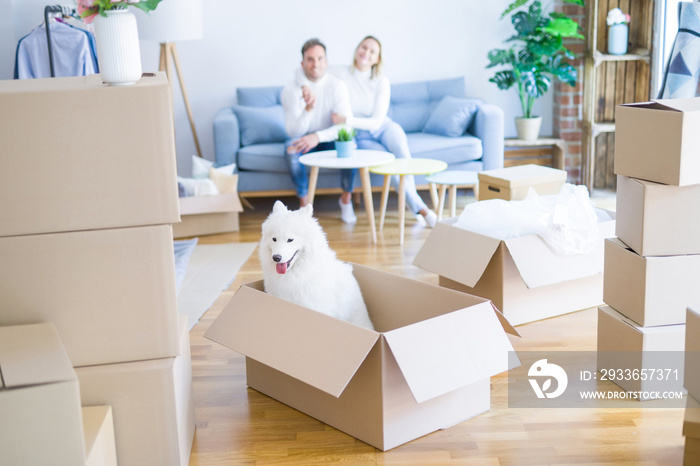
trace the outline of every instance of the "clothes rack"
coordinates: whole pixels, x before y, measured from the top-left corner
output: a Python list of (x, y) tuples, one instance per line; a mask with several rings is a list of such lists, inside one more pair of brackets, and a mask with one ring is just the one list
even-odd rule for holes
[(50, 69), (51, 77), (55, 77), (53, 55), (51, 38), (51, 34), (49, 24), (49, 16), (55, 13), (59, 13), (67, 16), (71, 14), (71, 8), (59, 5), (47, 5), (44, 10), (44, 19), (46, 31), (48, 51)]

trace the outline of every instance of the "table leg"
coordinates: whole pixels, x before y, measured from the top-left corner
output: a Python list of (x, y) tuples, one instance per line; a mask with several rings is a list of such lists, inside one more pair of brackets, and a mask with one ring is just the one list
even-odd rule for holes
[(435, 183), (429, 183), (430, 193), (433, 209), (437, 209), (439, 200), (438, 199), (438, 195), (437, 188)]
[(439, 187), (439, 198), (437, 210), (438, 220), (441, 220), (443, 216), (444, 206), (445, 196), (447, 185), (443, 184), (442, 183)]
[(359, 169), (360, 172), (363, 189), (365, 208), (367, 214), (370, 231), (373, 244), (377, 244), (377, 239), (374, 215), (373, 203), (369, 168), (365, 167)]
[(477, 182), (473, 187), (474, 197), (475, 195), (475, 201), (478, 201), (479, 199), (479, 185)]
[(382, 191), (381, 207), (380, 218), (379, 231), (382, 231), (384, 223), (389, 194), (390, 186), (390, 175), (385, 175), (384, 180)]
[(399, 197), (398, 201), (399, 227), (399, 244), (403, 246), (404, 240), (404, 232), (405, 210), (405, 175), (400, 175), (399, 182)]
[(309, 176), (308, 193), (308, 200), (309, 204), (313, 204), (314, 200), (316, 187), (317, 183), (318, 175), (320, 168), (321, 167), (313, 166), (312, 165)]
[(449, 195), (450, 199), (450, 217), (455, 217), (456, 215), (456, 207), (457, 191), (457, 187), (456, 185), (452, 185), (451, 187), (450, 185), (450, 191)]

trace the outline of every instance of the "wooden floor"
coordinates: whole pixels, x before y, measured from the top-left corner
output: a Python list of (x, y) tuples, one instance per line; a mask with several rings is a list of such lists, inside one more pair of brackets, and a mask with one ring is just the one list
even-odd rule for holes
[[(630, 401), (628, 409), (508, 409), (506, 375), (491, 378), (491, 411), (451, 428), (428, 435), (387, 452), (382, 452), (299, 412), (246, 387), (243, 356), (203, 338), (203, 334), (241, 283), (262, 278), (257, 251), (244, 266), (231, 286), (191, 331), (192, 359), (197, 426), (190, 465), (246, 465), (269, 464), (321, 465), (330, 464), (477, 465), (586, 465), (603, 464), (660, 466), (682, 465), (683, 447), (682, 427), (683, 409), (640, 409), (640, 402)], [(376, 246), (370, 243), (366, 219), (357, 208), (359, 220), (355, 226), (342, 225), (335, 195), (317, 197), (316, 212), (333, 248), (341, 259), (437, 284), (437, 276), (423, 271), (410, 264), (430, 230), (416, 225), (412, 218), (408, 219), (405, 244), (397, 245), (397, 222), (395, 205)], [(516, 350), (596, 350), (596, 311), (592, 309), (517, 327), (523, 337), (510, 339)], [(209, 244), (235, 241), (254, 242), (259, 239), (260, 226), (271, 208), (272, 200), (254, 199), (255, 211), (242, 214), (240, 232), (200, 238), (200, 243)], [(460, 207), (467, 201), (460, 192)]]

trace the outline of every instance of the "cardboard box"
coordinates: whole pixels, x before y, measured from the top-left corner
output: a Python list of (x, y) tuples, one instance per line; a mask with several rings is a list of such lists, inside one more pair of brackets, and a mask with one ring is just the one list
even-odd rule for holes
[(616, 235), (637, 253), (643, 256), (655, 256), (700, 254), (700, 218), (695, 214), (700, 202), (700, 185), (677, 187), (621, 176), (617, 176), (617, 218)]
[[(606, 372), (623, 370), (622, 378), (616, 378), (613, 382), (626, 391), (653, 393), (657, 391), (683, 391), (683, 360), (685, 341), (685, 324), (654, 327), (642, 327), (609, 306), (599, 307), (598, 317), (597, 370)], [(632, 375), (636, 370), (640, 375), (642, 372), (658, 374), (650, 371), (663, 371), (661, 377), (636, 378), (623, 376), (628, 369)]]
[(111, 405), (114, 416), (114, 426), (118, 464), (122, 466), (163, 465), (188, 466), (195, 426), (189, 335), (186, 315), (182, 315), (179, 322), (180, 338), (180, 357), (143, 361), (76, 368), (80, 386), (80, 394), (83, 405)]
[(508, 352), (513, 350), (504, 330), (517, 334), (488, 300), (464, 294), (354, 264), (354, 274), (358, 281), (376, 332), (291, 303), (265, 293), (262, 280), (242, 285), (204, 336), (245, 355), (248, 386), (282, 402), (382, 450), (387, 450), (439, 429), (446, 428), (489, 410), (490, 406), (490, 377), (508, 369)]
[(558, 194), (561, 188), (566, 182), (567, 174), (566, 170), (560, 170), (538, 165), (531, 164), (484, 171), (478, 173), (479, 183), (479, 201), (492, 199), (515, 200), (524, 200), (530, 187), (534, 188), (539, 195), (547, 195)]
[(181, 222), (173, 224), (173, 238), (179, 238), (239, 231), (239, 214), (243, 209), (237, 193), (211, 196), (184, 197), (179, 200), (180, 204)]
[(663, 256), (659, 257), (643, 257), (633, 251), (617, 238), (612, 238), (605, 241), (604, 283), (603, 298), (606, 303), (641, 326), (655, 326), (681, 324), (686, 322), (686, 309), (689, 304), (700, 303), (700, 255)]
[(112, 410), (110, 406), (94, 406), (92, 407), (82, 407), (82, 414), (86, 451), (86, 466), (117, 466), (115, 441)]
[(649, 102), (617, 105), (615, 116), (615, 149), (614, 170), (615, 174), (679, 186), (700, 184), (700, 134), (697, 130), (700, 125), (700, 98), (657, 100)]
[[(686, 318), (685, 356), (684, 385), (690, 395), (697, 399), (700, 398), (700, 315), (692, 308), (688, 308)], [(700, 305), (696, 305), (695, 309), (700, 309)], [(696, 436), (700, 439), (700, 435)]]
[(0, 198), (5, 200), (0, 211), (0, 236), (7, 236), (172, 223), (178, 222), (177, 182), (170, 86), (164, 73), (159, 72), (153, 77), (144, 77), (132, 86), (111, 86), (103, 84), (99, 75), (80, 77), (0, 81), (0, 139), (3, 143), (3, 166), (0, 172)]
[(683, 434), (685, 437), (684, 462), (684, 466), (694, 466), (700, 464), (700, 403), (693, 397), (689, 395), (687, 399), (683, 427)]
[(67, 465), (82, 465), (84, 461), (84, 445), (78, 384), (75, 373), (53, 325), (48, 323), (29, 325), (0, 327), (0, 465), (29, 466), (54, 464)]
[(457, 217), (440, 221), (430, 234), (412, 264), (440, 275), (439, 282), (442, 286), (490, 299), (513, 325), (517, 325), (600, 305), (602, 301), (604, 238), (614, 235), (614, 219), (599, 223), (600, 244), (591, 253), (567, 256), (557, 255), (538, 235), (503, 240), (454, 226)]
[(0, 238), (0, 255), (2, 262), (0, 269), (0, 325), (14, 325), (53, 321), (74, 366), (79, 366), (174, 356), (178, 354), (177, 305), (175, 288), (173, 243), (170, 225), (9, 237)]

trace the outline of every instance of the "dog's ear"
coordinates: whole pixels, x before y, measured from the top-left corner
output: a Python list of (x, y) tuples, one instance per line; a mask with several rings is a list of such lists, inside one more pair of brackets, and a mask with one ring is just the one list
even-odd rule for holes
[(301, 208), (300, 209), (301, 212), (306, 215), (310, 217), (312, 217), (313, 213), (313, 208), (312, 204), (307, 204), (307, 205)]
[(289, 212), (286, 206), (279, 200), (278, 200), (274, 203), (273, 208), (273, 213), (285, 212)]

